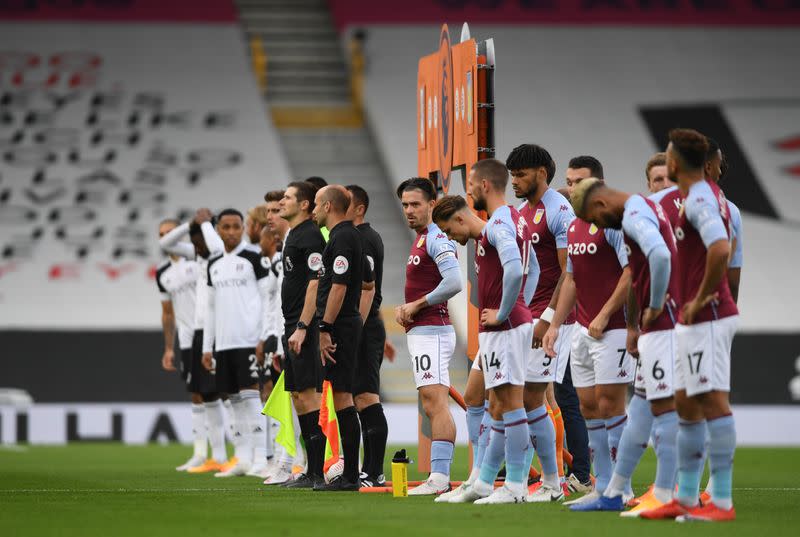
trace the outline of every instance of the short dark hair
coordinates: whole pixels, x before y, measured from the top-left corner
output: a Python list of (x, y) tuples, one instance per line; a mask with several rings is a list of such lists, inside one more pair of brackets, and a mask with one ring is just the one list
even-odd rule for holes
[(309, 183), (316, 187), (318, 190), (328, 185), (328, 182), (324, 178), (317, 176), (312, 176), (305, 179), (304, 181)]
[(587, 168), (590, 170), (591, 176), (600, 179), (604, 179), (604, 174), (601, 162), (595, 157), (587, 155), (573, 157), (569, 162), (568, 168), (574, 169)]
[(284, 190), (275, 190), (269, 191), (264, 195), (264, 200), (267, 202), (277, 202), (281, 200), (284, 196), (285, 192)]
[(550, 154), (545, 148), (535, 144), (523, 144), (514, 148), (508, 156), (506, 160), (506, 166), (510, 171), (543, 167), (547, 170), (547, 182), (549, 185), (555, 175), (556, 168), (555, 163)]
[(343, 214), (347, 212), (350, 204), (350, 199), (345, 188), (338, 185), (333, 185), (326, 188), (322, 195), (323, 195), (323, 201), (327, 201), (331, 203), (332, 208), (337, 212)]
[(471, 168), (477, 176), (490, 182), (496, 190), (505, 191), (508, 181), (508, 169), (504, 163), (494, 158), (480, 160), (471, 166)]
[(705, 160), (708, 161), (717, 156), (717, 152), (721, 149), (718, 143), (712, 138), (706, 137), (708, 144), (708, 150), (706, 154)]
[(466, 208), (467, 206), (466, 200), (461, 196), (457, 195), (448, 195), (439, 199), (434, 207), (432, 215), (432, 220), (435, 222), (443, 222), (449, 220), (456, 213)]
[(426, 197), (427, 201), (436, 200), (437, 196), (436, 188), (430, 179), (419, 177), (412, 177), (402, 182), (398, 187), (396, 192), (399, 199), (402, 199), (402, 195), (405, 191), (414, 190), (420, 190)]
[(315, 207), (315, 198), (318, 188), (311, 183), (306, 181), (295, 181), (288, 184), (286, 189), (294, 187), (296, 191), (296, 196), (298, 203), (305, 201), (309, 202), (308, 212), (311, 213)]
[(351, 193), (352, 199), (351, 203), (355, 206), (362, 205), (365, 207), (364, 212), (366, 213), (369, 207), (369, 198), (368, 194), (365, 189), (358, 185), (349, 185), (345, 187)]
[(238, 210), (233, 208), (229, 208), (222, 210), (218, 215), (218, 219), (220, 220), (225, 216), (232, 215), (237, 216), (243, 221), (244, 221), (244, 217), (242, 213)]
[(669, 140), (673, 147), (687, 167), (695, 170), (703, 168), (708, 151), (709, 145), (707, 138), (698, 131), (691, 129), (684, 129), (678, 128), (669, 131)]
[[(202, 233), (201, 225), (192, 220), (189, 227), (189, 236), (191, 237)], [(216, 226), (217, 222), (217, 218), (213, 215), (210, 221), (212, 226)]]

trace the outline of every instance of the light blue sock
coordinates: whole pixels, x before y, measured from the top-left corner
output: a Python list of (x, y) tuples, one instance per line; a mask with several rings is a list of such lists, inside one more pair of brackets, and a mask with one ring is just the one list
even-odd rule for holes
[(431, 472), (443, 474), (449, 478), (450, 474), (450, 467), (452, 462), (454, 449), (454, 445), (451, 441), (435, 440), (431, 444)]
[(710, 439), (709, 458), (711, 473), (713, 477), (711, 494), (713, 503), (721, 509), (732, 509), (732, 477), (733, 461), (736, 444), (736, 435), (734, 418), (731, 414), (707, 422), (708, 431)]
[(659, 488), (672, 491), (675, 485), (678, 461), (678, 449), (677, 445), (678, 425), (678, 417), (676, 411), (670, 411), (656, 417), (654, 421), (655, 448), (657, 459), (657, 468), (655, 482), (655, 486)]
[(628, 421), (621, 435), (614, 472), (619, 475), (629, 480), (633, 474), (641, 458), (647, 447), (653, 421), (653, 417), (649, 402), (645, 399), (636, 395), (631, 399), (628, 409)]
[(488, 410), (484, 411), (484, 412), (480, 426), (476, 454), (473, 463), (473, 468), (480, 468), (490, 439), (491, 425), (492, 420)]
[[(478, 441), (480, 434), (481, 424), (484, 413), (484, 405), (479, 406), (467, 406), (466, 421), (469, 440), (477, 455)], [(473, 468), (478, 467), (477, 460), (477, 456), (473, 456)]]
[(491, 431), (489, 435), (489, 442), (484, 455), (481, 465), (479, 479), (484, 482), (493, 485), (504, 459), (505, 451), (505, 437), (504, 424), (502, 421), (492, 420), (491, 425)]
[(528, 472), (525, 463), (529, 451), (531, 451), (531, 446), (526, 414), (523, 408), (519, 408), (503, 414), (503, 421), (505, 428), (505, 456), (507, 471), (506, 480), (511, 483), (526, 484)]
[(609, 450), (609, 444), (605, 421), (601, 419), (590, 419), (586, 421), (589, 443), (596, 480), (595, 485), (595, 490), (602, 494), (604, 492), (610, 481), (612, 473), (612, 465)]
[(704, 460), (704, 453), (706, 430), (706, 420), (691, 422), (680, 420), (677, 437), (678, 461), (678, 491), (676, 496), (679, 502), (687, 507), (697, 505), (699, 497), (699, 489)]
[(616, 463), (620, 440), (627, 423), (627, 414), (616, 416), (604, 420), (606, 425), (607, 435), (609, 446), (609, 451), (612, 468), (612, 473)]
[(555, 429), (552, 420), (548, 418), (547, 407), (543, 405), (528, 412), (527, 415), (529, 432), (533, 447), (539, 457), (542, 468), (542, 473), (547, 475), (558, 474), (558, 466), (556, 457), (555, 438)]

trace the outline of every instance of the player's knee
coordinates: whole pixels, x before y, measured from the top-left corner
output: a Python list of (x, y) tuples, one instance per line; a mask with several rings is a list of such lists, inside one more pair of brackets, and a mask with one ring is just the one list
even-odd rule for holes
[(597, 410), (601, 415), (602, 417), (607, 418), (620, 415), (625, 412), (625, 402), (624, 395), (621, 397), (616, 396), (616, 394), (603, 394), (598, 397)]
[(202, 394), (202, 401), (208, 403), (213, 402), (219, 399), (220, 397), (219, 393), (217, 392), (214, 392), (210, 393), (206, 393)]
[(720, 392), (716, 391), (707, 394), (701, 399), (704, 416), (708, 419), (715, 419), (730, 414), (731, 412), (728, 396), (727, 392)]

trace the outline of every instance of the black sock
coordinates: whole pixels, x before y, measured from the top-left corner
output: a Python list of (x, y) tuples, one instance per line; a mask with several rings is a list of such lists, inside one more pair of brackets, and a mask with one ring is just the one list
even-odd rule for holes
[(361, 472), (370, 475), (370, 470), (372, 466), (372, 449), (370, 443), (369, 431), (371, 427), (369, 421), (369, 415), (365, 415), (363, 411), (358, 413), (361, 426), (362, 441), (363, 447)]
[(325, 441), (325, 437), (319, 425), (319, 411), (317, 410), (302, 415), (298, 417), (303, 437), (306, 444), (307, 460), (308, 461), (306, 474), (313, 477), (323, 477), (323, 472)]
[(361, 420), (365, 446), (369, 445), (370, 453), (369, 460), (365, 454), (364, 471), (372, 477), (377, 477), (384, 473), (383, 469), (388, 432), (388, 426), (384, 412), (381, 403), (376, 403), (362, 410), (359, 414)]
[(359, 478), (358, 465), (359, 450), (361, 434), (358, 416), (354, 406), (351, 406), (338, 411), (337, 412), (344, 458), (344, 464), (343, 477), (348, 481), (352, 483), (357, 483)]

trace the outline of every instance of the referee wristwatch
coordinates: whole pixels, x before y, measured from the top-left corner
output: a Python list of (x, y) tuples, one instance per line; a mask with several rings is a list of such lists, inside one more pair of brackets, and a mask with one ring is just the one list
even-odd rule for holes
[(306, 330), (308, 329), (308, 325), (302, 321), (298, 321), (297, 326), (296, 324), (297, 329)]
[(319, 324), (319, 328), (320, 332), (327, 333), (331, 333), (333, 330), (333, 324), (324, 321), (320, 321)]

